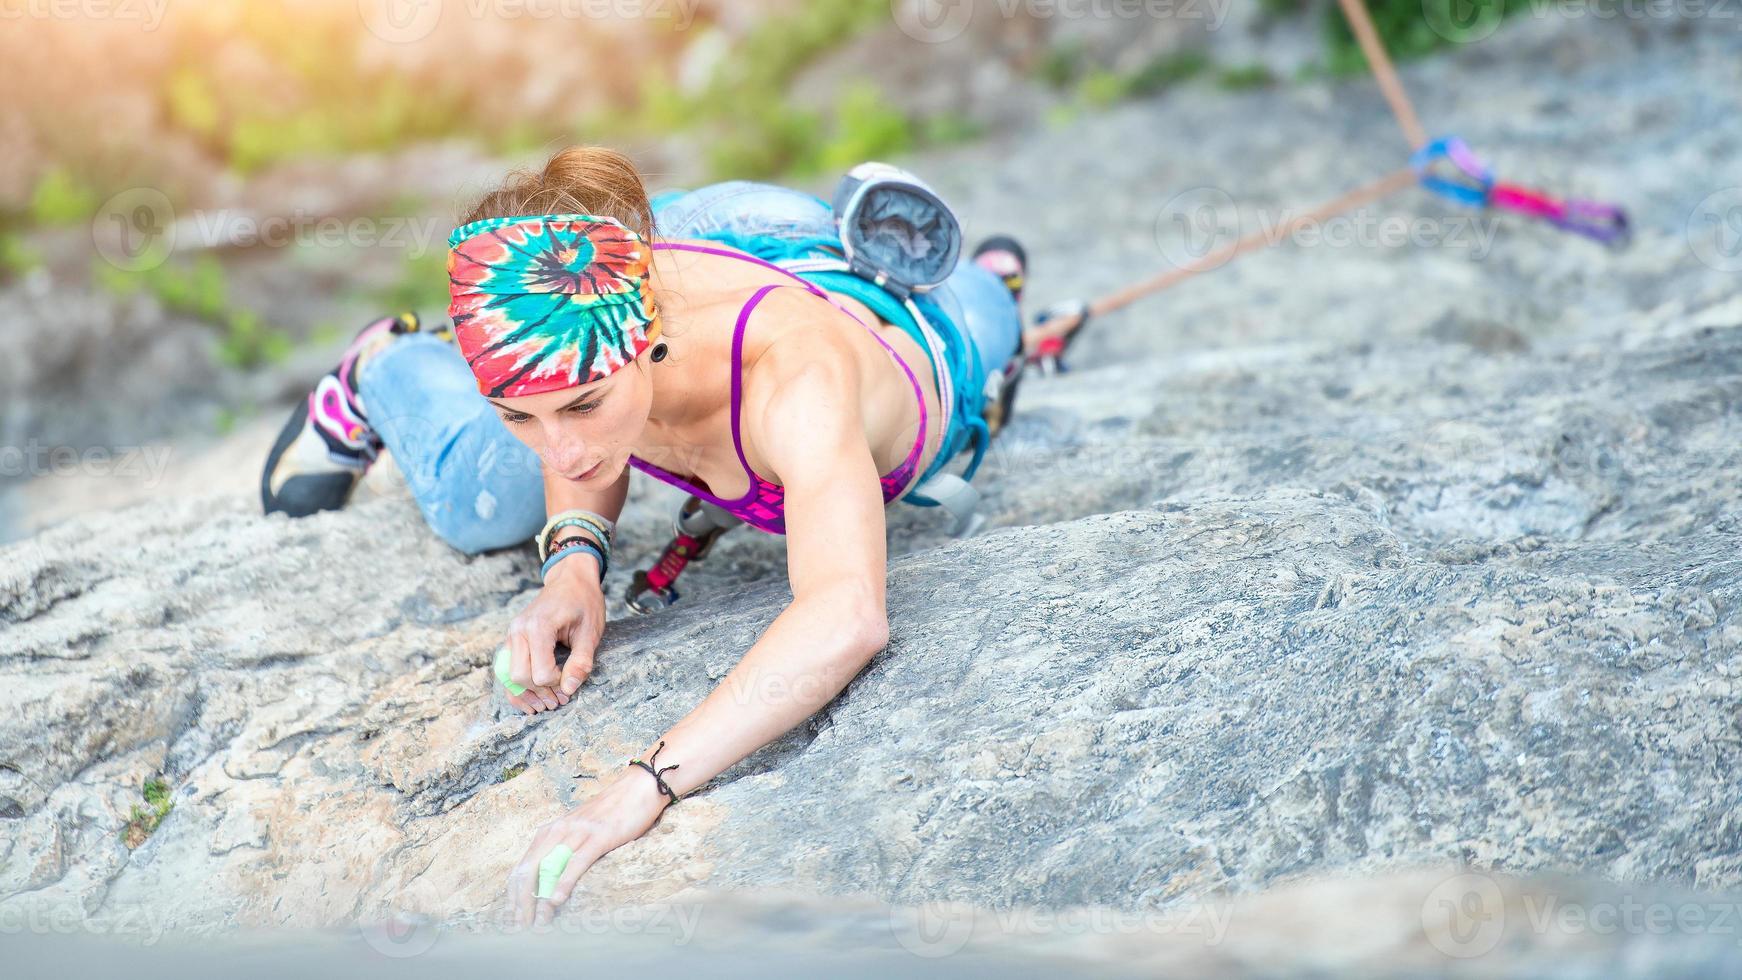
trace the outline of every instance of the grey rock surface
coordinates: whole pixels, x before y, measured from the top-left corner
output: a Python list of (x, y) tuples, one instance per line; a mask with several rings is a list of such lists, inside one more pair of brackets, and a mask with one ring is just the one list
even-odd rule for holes
[[(1346, 938), (1370, 908), (1428, 909), (1437, 878), (1406, 877), (1422, 866), (1525, 875), (1577, 872), (1590, 902), (1657, 887), (1700, 890), (1689, 902), (1733, 906), (1742, 878), (1737, 761), (1742, 634), (1737, 473), (1742, 327), (1737, 274), (1700, 219), (1739, 135), (1736, 33), (1544, 19), (1404, 73), (1423, 106), (1521, 178), (1628, 201), (1639, 229), (1633, 250), (1616, 254), (1516, 220), (1500, 220), (1487, 247), (1291, 244), (1216, 271), (1089, 328), (1066, 375), (1025, 380), (1015, 420), (981, 471), (990, 530), (951, 541), (934, 511), (891, 510), (890, 644), (827, 710), (721, 776), (587, 876), (585, 902), (618, 907), (740, 887), (996, 908), (1172, 910), (1233, 897), (1262, 911), (1233, 960), (1161, 960), (1177, 968), (1264, 969), (1258, 949), (1339, 968), (1462, 969), (1461, 960), (1391, 960)], [(780, 538), (737, 530), (687, 574), (686, 601), (655, 618), (612, 617), (593, 678), (568, 708), (528, 720), (506, 708), (484, 668), (505, 623), (533, 595), (536, 561), (523, 550), (465, 559), (422, 531), (415, 505), (392, 487), (346, 511), (297, 522), (260, 518), (251, 492), (259, 441), (142, 504), (64, 521), (0, 553), (0, 914), (47, 906), (94, 918), (138, 911), (168, 928), (201, 932), (250, 925), (332, 926), (408, 913), (449, 924), (488, 914), (527, 835), (700, 701), (788, 600)], [(1319, 201), (1395, 166), (1402, 147), (1370, 86), (1355, 82), (1135, 105), (1019, 142), (913, 162), (960, 203), (973, 233), (1020, 230), (1034, 253), (1033, 301), (1099, 293), (1165, 265), (1167, 201), (1196, 187), (1223, 191), (1247, 221)], [(1568, 975), (1726, 973), (1736, 949), (1628, 945), (1640, 936), (1584, 934)], [(608, 590), (614, 597), (664, 543), (674, 495), (637, 481)], [(119, 837), (144, 780), (165, 774), (175, 808), (137, 850)], [(1370, 215), (1428, 215), (1441, 231), (1487, 221), (1406, 193)], [(1553, 931), (1526, 931), (1511, 953), (1521, 974), (1559, 948)], [(1389, 897), (1344, 902), (1327, 882), (1352, 876)]]

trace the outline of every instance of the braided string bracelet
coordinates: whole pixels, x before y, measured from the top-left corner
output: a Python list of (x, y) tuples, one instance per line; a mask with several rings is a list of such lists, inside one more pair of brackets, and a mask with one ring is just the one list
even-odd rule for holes
[[(680, 798), (662, 778), (662, 773), (678, 768), (680, 764), (674, 764), (656, 769), (653, 765), (638, 759), (631, 759), (626, 765), (640, 767), (652, 774), (660, 791), (669, 797), (672, 804), (676, 804)], [(657, 761), (658, 752), (666, 745), (665, 741), (661, 740), (650, 758), (653, 762)]]
[(599, 560), (600, 580), (602, 584), (609, 566), (609, 562), (606, 552), (591, 540), (578, 534), (557, 543), (541, 567), (540, 581), (546, 580), (552, 568), (563, 559), (577, 553), (584, 552), (591, 552)]
[(541, 538), (541, 544), (548, 550), (549, 543), (561, 531), (566, 528), (572, 528), (595, 535), (602, 542), (608, 543), (612, 533), (601, 523), (588, 517), (576, 516), (569, 516), (552, 522), (548, 530)]

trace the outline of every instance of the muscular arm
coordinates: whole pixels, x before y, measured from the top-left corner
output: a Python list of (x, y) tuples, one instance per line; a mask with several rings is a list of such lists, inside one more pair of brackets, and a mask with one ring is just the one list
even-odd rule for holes
[[(754, 389), (746, 403), (745, 430), (784, 485), (790, 585), (795, 597), (714, 691), (665, 735), (661, 759), (683, 764), (666, 778), (679, 794), (697, 787), (801, 722), (834, 697), (887, 643), (884, 507), (875, 462), (863, 431), (857, 370), (847, 349), (828, 348), (789, 355), (787, 364), (759, 364), (779, 380), (757, 409)], [(763, 361), (780, 356), (771, 350)]]
[[(662, 768), (677, 765), (662, 776), (678, 795), (690, 792), (804, 720), (840, 692), (887, 643), (884, 506), (875, 461), (864, 432), (857, 367), (850, 347), (821, 333), (804, 344), (777, 345), (764, 353), (747, 377), (741, 424), (747, 442), (784, 487), (790, 582), (795, 597), (712, 693), (638, 757)], [(624, 768), (583, 805), (543, 828), (511, 875), (509, 887), (518, 919), (531, 920), (538, 869), (558, 844), (571, 849), (545, 909), (565, 902), (580, 876), (603, 854), (645, 833), (668, 803), (651, 776), (638, 768)]]
[[(565, 704), (592, 669), (596, 648), (606, 622), (599, 563), (589, 552), (569, 557), (554, 566), (539, 595), (511, 624), (506, 638), (510, 653), (510, 678), (528, 690), (508, 700), (521, 710), (533, 713)], [(617, 481), (602, 489), (588, 489), (543, 469), (547, 515), (573, 509), (591, 510), (615, 522), (622, 511), (631, 477), (627, 466)], [(555, 662), (555, 643), (565, 642), (571, 650), (567, 664), (560, 671)]]

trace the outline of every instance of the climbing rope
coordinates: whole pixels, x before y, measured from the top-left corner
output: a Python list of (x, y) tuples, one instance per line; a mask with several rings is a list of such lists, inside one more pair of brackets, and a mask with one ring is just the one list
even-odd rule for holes
[[(1079, 307), (1088, 317), (1101, 316), (1223, 265), (1241, 255), (1286, 240), (1298, 229), (1378, 200), (1414, 183), (1459, 204), (1506, 211), (1545, 221), (1551, 225), (1613, 247), (1624, 247), (1630, 240), (1630, 227), (1624, 210), (1616, 205), (1580, 199), (1562, 199), (1545, 192), (1496, 180), (1491, 169), (1454, 136), (1430, 141), (1375, 28), (1365, 0), (1338, 0), (1342, 10), (1389, 107), (1412, 151), (1410, 167), (1360, 186), (1285, 223), (1280, 231), (1269, 229), (1250, 234), (1187, 265), (1172, 268)], [(1043, 318), (1025, 331), (1024, 348), (1032, 361), (1044, 355), (1056, 363), (1070, 334), (1086, 318), (1083, 314)], [(1447, 177), (1440, 165), (1448, 162), (1457, 172)]]

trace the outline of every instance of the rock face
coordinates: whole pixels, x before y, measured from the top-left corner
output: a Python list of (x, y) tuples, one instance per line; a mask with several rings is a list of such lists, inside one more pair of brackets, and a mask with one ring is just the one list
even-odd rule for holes
[[(953, 542), (930, 510), (891, 510), (890, 645), (823, 713), (721, 776), (583, 879), (587, 905), (663, 902), (697, 889), (774, 888), (893, 902), (1153, 910), (1431, 864), (1510, 873), (1575, 872), (1637, 887), (1742, 888), (1742, 792), (1736, 784), (1742, 632), (1736, 468), (1742, 425), (1742, 309), (1735, 271), (1695, 237), (1712, 184), (1697, 162), (1737, 138), (1737, 115), (1714, 117), (1715, 92), (1733, 92), (1742, 43), (1733, 33), (1628, 33), (1590, 21), (1522, 24), (1486, 44), (1405, 73), (1429, 117), (1455, 115), (1465, 137), (1597, 197), (1630, 187), (1639, 240), (1624, 255), (1506, 220), (1483, 253), (1418, 246), (1287, 247), (1225, 268), (1090, 328), (1069, 374), (1024, 381), (1016, 419), (982, 471), (990, 531)], [(141, 910), (166, 927), (202, 931), (245, 925), (331, 925), (407, 912), (448, 923), (486, 914), (529, 834), (699, 702), (788, 601), (781, 539), (737, 530), (687, 576), (686, 601), (657, 617), (629, 618), (616, 600), (595, 674), (572, 705), (528, 720), (492, 692), (485, 665), (509, 616), (534, 594), (536, 563), (522, 550), (464, 559), (429, 535), (403, 493), (300, 522), (261, 518), (247, 490), (258, 456), (238, 459), (236, 484), (75, 519), (0, 551), (0, 826), (0, 913), (46, 906), (97, 918)], [(1259, 188), (1301, 208), (1395, 165), (1377, 94), (1352, 84), (1130, 107), (1018, 146), (925, 162), (980, 234), (1015, 226), (1033, 243), (1036, 300), (1100, 290), (1155, 270), (1162, 188)], [(611, 596), (663, 546), (673, 495), (639, 481), (622, 521)], [(174, 807), (136, 850), (120, 839), (145, 780), (162, 774)], [(1305, 938), (1254, 926), (1253, 941), (1362, 963), (1335, 928)], [(1372, 215), (1424, 213), (1448, 228), (1472, 219), (1411, 195)], [(1600, 940), (1589, 971), (1607, 973), (1620, 936)], [(1480, 72), (1485, 85), (1443, 97), (1451, 79)], [(1137, 134), (1157, 134), (1146, 158), (1119, 148)], [(1215, 133), (1236, 113), (1278, 122)], [(1540, 92), (1520, 111), (1487, 92)], [(1558, 75), (1542, 69), (1546, 51), (1571, 60)]]

